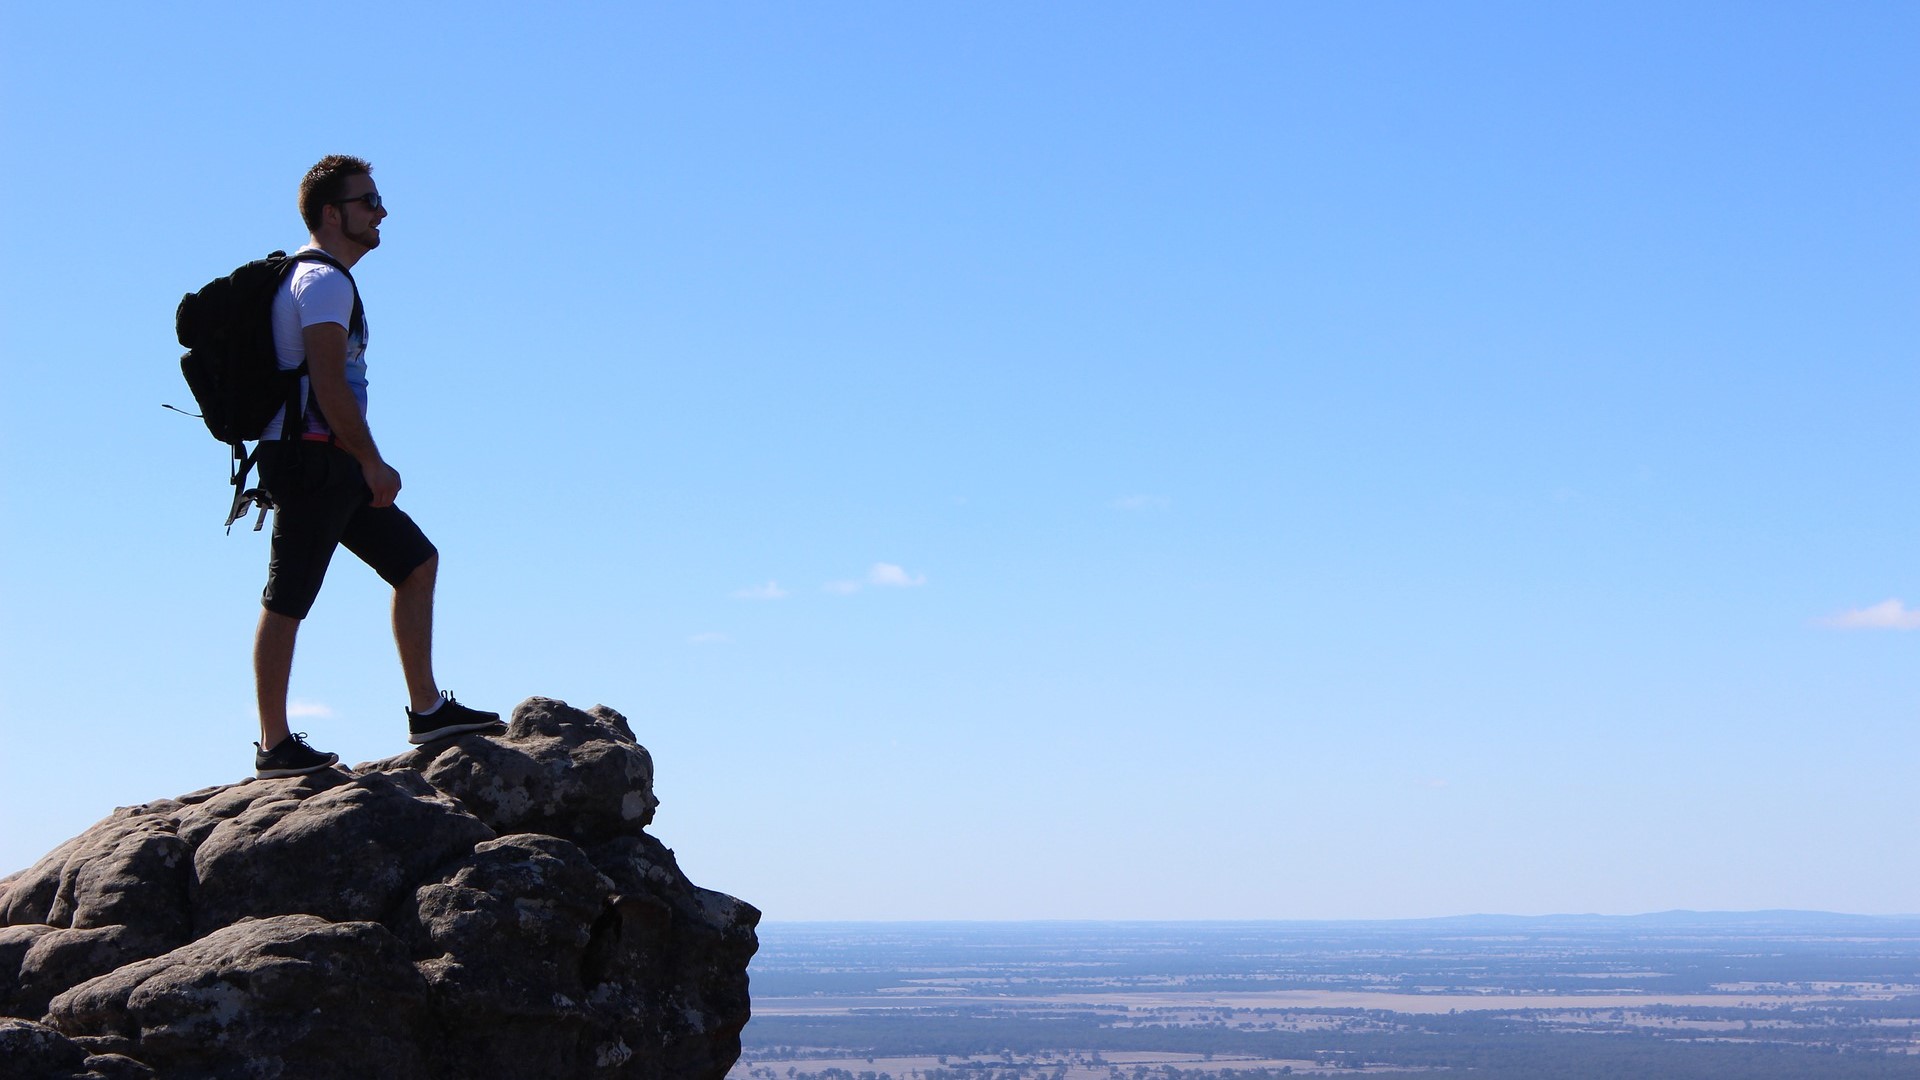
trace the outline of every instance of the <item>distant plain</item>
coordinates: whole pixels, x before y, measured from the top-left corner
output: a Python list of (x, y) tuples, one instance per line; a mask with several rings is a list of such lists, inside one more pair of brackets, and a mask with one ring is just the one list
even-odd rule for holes
[(1889, 1077), (1920, 1077), (1920, 918), (1879, 919), (1797, 912), (1709, 915), (1678, 912), (1646, 917), (1474, 918), (1372, 923), (770, 924), (755, 969), (754, 1014), (733, 1077), (785, 1080), (1162, 1080), (1472, 1070), (1477, 1078)]

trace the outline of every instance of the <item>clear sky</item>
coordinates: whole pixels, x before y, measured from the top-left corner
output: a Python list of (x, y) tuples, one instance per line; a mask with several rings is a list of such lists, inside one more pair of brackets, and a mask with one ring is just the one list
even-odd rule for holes
[[(466, 703), (503, 709), (532, 694), (622, 709), (658, 760), (659, 834), (698, 883), (749, 899), (773, 918), (1339, 918), (1796, 907), (1871, 913), (1920, 911), (1920, 506), (1912, 421), (1920, 394), (1920, 7), (1909, 3), (191, 4), (26, 4), (0, 7), (0, 303), (8, 390), (0, 436), (0, 874), (20, 868), (113, 808), (249, 776), (254, 724), (248, 655), (266, 557), (264, 534), (223, 534), (225, 451), (187, 418), (171, 322), (179, 295), (246, 259), (301, 242), (296, 181), (325, 152), (368, 156), (391, 211), (383, 246), (356, 269), (369, 314), (373, 429), (406, 482), (401, 500), (442, 547), (438, 673)], [(296, 728), (353, 763), (404, 751), (403, 694), (377, 578), (343, 555), (305, 629), (295, 671)]]

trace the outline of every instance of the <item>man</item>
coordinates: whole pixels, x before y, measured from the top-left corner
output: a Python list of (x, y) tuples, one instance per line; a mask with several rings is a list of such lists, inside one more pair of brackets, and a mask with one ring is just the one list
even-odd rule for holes
[[(349, 270), (380, 243), (380, 225), (387, 215), (367, 161), (331, 154), (309, 169), (300, 186), (300, 210), (311, 237), (303, 251), (317, 253), (295, 265), (275, 298), (271, 319), (279, 365), (285, 371), (307, 364), (301, 388), (304, 415), (275, 417), (262, 436), (259, 457), (261, 481), (276, 506), (268, 579), (253, 652), (261, 737), (256, 747), (257, 778), (305, 775), (334, 765), (339, 755), (315, 750), (287, 727), (287, 699), (296, 635), (314, 601), (336, 546), (344, 546), (393, 586), (392, 624), (408, 695), (409, 741), (417, 743), (499, 726), (498, 714), (470, 709), (440, 691), (432, 671), (431, 646), (437, 550), (406, 513), (393, 504), (402, 478), (381, 456), (367, 423), (366, 320)], [(282, 438), (287, 424), (295, 425), (291, 438)]]

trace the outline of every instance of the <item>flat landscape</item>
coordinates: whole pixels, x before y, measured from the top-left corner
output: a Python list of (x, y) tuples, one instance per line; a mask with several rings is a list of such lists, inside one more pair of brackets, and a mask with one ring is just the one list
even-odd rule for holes
[(1386, 923), (1146, 923), (766, 924), (753, 970), (754, 1017), (731, 1078), (778, 1080), (1239, 1080), (1283, 1076), (1471, 1072), (1476, 1078), (1920, 1077), (1920, 917), (1877, 918), (1796, 912), (1710, 914), (1677, 912), (1646, 916), (1473, 917)]

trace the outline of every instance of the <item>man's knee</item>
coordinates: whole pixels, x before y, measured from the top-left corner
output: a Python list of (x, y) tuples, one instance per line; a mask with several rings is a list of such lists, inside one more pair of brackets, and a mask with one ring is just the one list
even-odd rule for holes
[(262, 604), (259, 633), (265, 634), (269, 633), (290, 634), (296, 632), (305, 617), (305, 610), (298, 614), (281, 610)]
[(417, 566), (403, 579), (398, 588), (408, 589), (431, 588), (437, 577), (438, 555), (437, 550)]

